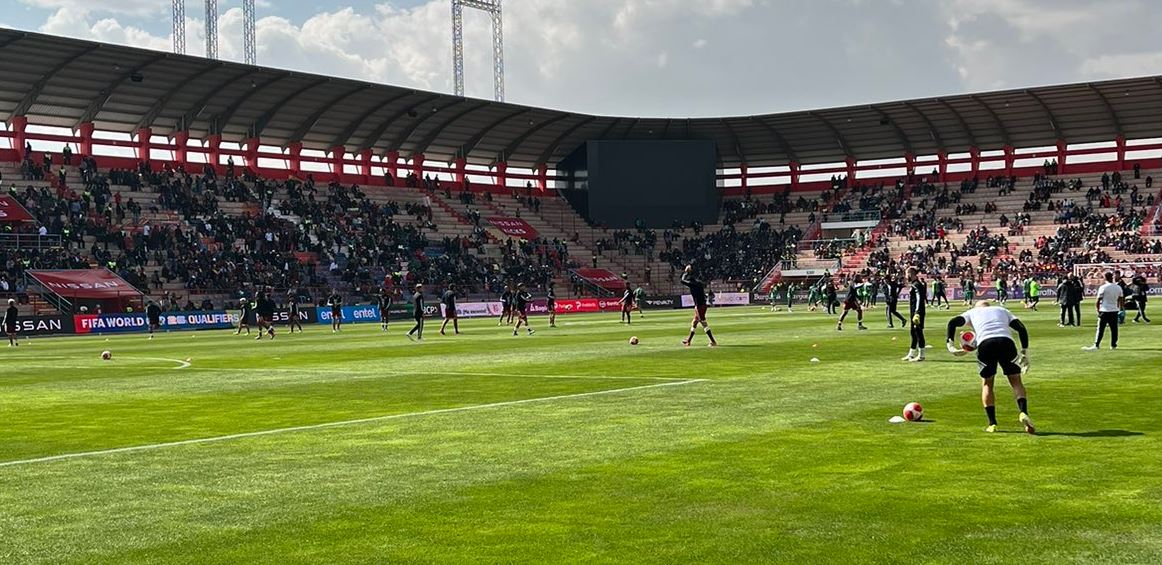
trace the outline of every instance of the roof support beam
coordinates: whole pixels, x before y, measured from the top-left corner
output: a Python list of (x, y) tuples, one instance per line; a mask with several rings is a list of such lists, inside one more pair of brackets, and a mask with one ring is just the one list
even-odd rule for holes
[(897, 138), (903, 146), (905, 153), (914, 153), (912, 144), (909, 137), (887, 113), (877, 106), (873, 105), (867, 106), (879, 115), (882, 121), (886, 121), (892, 126)]
[(945, 145), (941, 135), (940, 134), (926, 114), (910, 102), (904, 102), (903, 105), (912, 112), (921, 118), (921, 119), (925, 124), (933, 141), (937, 144), (938, 150), (941, 152), (945, 151)]
[(468, 114), (492, 104), (487, 101), (483, 101), (470, 106), (451, 116), (435, 127), (422, 139), (417, 143), (414, 153), (425, 153), (430, 145), (442, 134), (447, 127), (455, 123)]
[(219, 61), (217, 64), (209, 65), (190, 75), (171, 88), (161, 97), (144, 113), (134, 129), (136, 131), (146, 127), (151, 127), (153, 123), (165, 108), (168, 103), (176, 93), (181, 92), (191, 83), (196, 80), (209, 73), (222, 68), (223, 64)]
[(216, 85), (210, 89), (182, 115), (177, 125), (178, 130), (188, 130), (191, 121), (200, 115), (209, 101), (236, 82), (250, 75), (250, 71), (246, 70), (236, 74)]
[(731, 143), (732, 149), (740, 162), (746, 162), (746, 157), (745, 153), (742, 149), (737, 136), (733, 128), (726, 119), (720, 119), (719, 122), (725, 129), (727, 136)]
[(621, 139), (626, 140), (637, 126), (640, 121), (640, 118), (634, 118), (630, 124), (622, 134)]
[(1030, 97), (1044, 112), (1047, 118), (1048, 119), (1057, 139), (1064, 139), (1064, 136), (1057, 120), (1054, 114), (1047, 104), (1037, 94), (1030, 90), (1025, 90), (1024, 93)]
[(1001, 134), (1003, 145), (1007, 146), (1011, 144), (1010, 136), (1003, 122), (995, 111), (982, 99), (976, 95), (972, 95), (968, 97), (986, 110), (994, 122), (995, 126)]
[(114, 91), (127, 80), (135, 74), (139, 73), (144, 69), (155, 63), (168, 57), (168, 54), (163, 53), (149, 59), (142, 64), (124, 72), (101, 89), (101, 94), (91, 102), (89, 106), (79, 119), (73, 125), (74, 130), (82, 123), (92, 122), (97, 114), (102, 110), (104, 106), (112, 96)]
[(786, 157), (792, 162), (796, 162), (799, 160), (797, 154), (789, 144), (781, 133), (775, 127), (758, 117), (751, 117), (750, 120), (766, 130), (780, 147)]
[(458, 151), (458, 157), (467, 158), (486, 137), (490, 133), (497, 127), (510, 120), (532, 111), (532, 108), (523, 108), (507, 114), (497, 119), (486, 127), (481, 129), (472, 137), (462, 145)]
[[(300, 141), (303, 137), (327, 111), (348, 98), (371, 88), (371, 85), (364, 84), (347, 91), (319, 106), (319, 109), (302, 121), (299, 127), (290, 136), (289, 141)], [(331, 144), (332, 148), (340, 144)]]
[(1124, 130), (1119, 116), (1107, 97), (1092, 82), (1087, 84), (1088, 88), (1093, 92), (1106, 109), (1117, 136), (1124, 136)]
[[(307, 84), (284, 97), (274, 104), (266, 109), (252, 125), (247, 128), (249, 138), (260, 138), (262, 133), (273, 117), (287, 104), (306, 92), (323, 85), (331, 82), (331, 79), (321, 79)], [(242, 105), (234, 107), (235, 112)]]
[(622, 118), (614, 118), (606, 128), (602, 130), (601, 134), (594, 138), (598, 140), (603, 140), (607, 138), (608, 134), (620, 124)]
[(220, 114), (214, 116), (210, 125), (210, 133), (221, 135), (223, 129), (232, 119), (240, 107), (244, 105), (247, 100), (259, 92), (265, 89), (274, 83), (293, 76), (290, 72), (272, 76), (262, 83), (254, 86), (237, 99)]
[(387, 98), (380, 103), (372, 107), (355, 119), (342, 129), (329, 146), (333, 147), (341, 145), (350, 145), (350, 139), (356, 130), (372, 116), (391, 104), (408, 96), (416, 94), (415, 90), (409, 90)]
[[(466, 103), (470, 100), (461, 98), (451, 100), (443, 108), (433, 108), (433, 112), (418, 113), (410, 127), (404, 127), (386, 147), (390, 150), (399, 150), (401, 147), (422, 124), (435, 117), (440, 115), (440, 111), (448, 110), (462, 103)], [(417, 151), (412, 154), (422, 154), (422, 151)]]
[(508, 162), (512, 154), (530, 137), (537, 132), (570, 116), (568, 113), (562, 113), (550, 119), (544, 121), (531, 127), (515, 139), (507, 146), (500, 153), (497, 160), (500, 162)]
[(41, 77), (32, 87), (12, 111), (12, 115), (16, 116), (25, 115), (38, 98), (46, 85), (58, 73), (70, 65), (77, 60), (100, 48), (99, 44), (85, 46), (85, 48), (68, 57), (58, 65), (47, 71)]
[[(358, 148), (359, 150), (372, 149), (380, 142), (387, 128), (399, 119), (410, 112), (414, 112), (416, 107), (427, 104), (441, 97), (437, 94), (423, 98), (419, 102), (407, 106), (397, 111), (377, 126)], [(389, 150), (396, 150), (396, 147), (390, 147)]]
[(548, 165), (547, 161), (556, 151), (561, 143), (562, 143), (578, 130), (596, 120), (596, 116), (589, 116), (573, 125), (547, 145), (546, 149), (539, 157), (536, 162), (537, 165)]
[(811, 111), (806, 113), (819, 121), (833, 134), (839, 148), (848, 156), (854, 156), (845, 138), (831, 122), (816, 112)]
[(961, 113), (957, 110), (945, 99), (935, 99), (940, 104), (954, 116), (968, 139), (970, 147), (979, 147), (974, 131), (969, 126)]

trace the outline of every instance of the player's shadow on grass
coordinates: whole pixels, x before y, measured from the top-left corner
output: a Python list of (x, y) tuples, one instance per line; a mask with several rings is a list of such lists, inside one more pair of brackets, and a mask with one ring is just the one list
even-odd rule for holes
[(1082, 432), (1038, 432), (1037, 435), (1050, 437), (1054, 436), (1063, 437), (1090, 438), (1107, 438), (1130, 437), (1141, 436), (1146, 435), (1142, 432), (1138, 432), (1125, 430), (1118, 430), (1102, 430)]

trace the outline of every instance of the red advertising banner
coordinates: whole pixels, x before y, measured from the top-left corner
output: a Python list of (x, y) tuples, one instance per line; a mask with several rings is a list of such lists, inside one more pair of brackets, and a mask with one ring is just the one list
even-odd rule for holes
[(526, 239), (533, 239), (537, 237), (538, 233), (535, 228), (522, 219), (510, 217), (489, 217), (488, 220), (491, 224), (505, 234), (514, 237)]
[(33, 216), (14, 198), (10, 196), (0, 196), (0, 223), (6, 223), (29, 222), (35, 220)]
[(132, 296), (141, 295), (140, 291), (114, 273), (106, 269), (84, 270), (28, 271), (29, 275), (51, 292), (70, 298), (94, 299), (101, 300), (125, 298)]
[(603, 288), (618, 291), (624, 290), (625, 282), (619, 275), (606, 269), (596, 268), (583, 268), (581, 269), (576, 269), (574, 273), (594, 284)]
[(576, 299), (556, 300), (556, 307), (557, 313), (563, 314), (586, 313), (590, 313), (608, 311), (618, 311), (622, 308), (617, 299), (605, 299), (585, 298), (583, 299)]

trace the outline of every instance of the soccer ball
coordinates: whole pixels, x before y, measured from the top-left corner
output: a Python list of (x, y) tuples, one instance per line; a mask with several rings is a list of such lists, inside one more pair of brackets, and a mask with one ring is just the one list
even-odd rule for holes
[(903, 410), (903, 417), (908, 421), (914, 422), (922, 420), (923, 415), (923, 408), (919, 403), (913, 402), (906, 405)]
[(102, 352), (101, 356), (102, 360), (106, 361), (111, 360), (112, 355), (111, 352), (106, 350)]
[(963, 351), (970, 352), (974, 351), (976, 348), (976, 337), (974, 333), (970, 331), (966, 331), (961, 334), (961, 347)]
[(634, 336), (632, 336), (629, 341), (630, 345), (638, 345), (639, 341), (638, 337)]

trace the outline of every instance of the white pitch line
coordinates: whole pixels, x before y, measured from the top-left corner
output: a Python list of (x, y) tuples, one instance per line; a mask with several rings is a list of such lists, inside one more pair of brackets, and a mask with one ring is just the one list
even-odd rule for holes
[(180, 366), (174, 367), (174, 370), (184, 369), (190, 367), (191, 363), (186, 361), (182, 361), (177, 359), (160, 358), (146, 357), (139, 357), (134, 356), (130, 357), (124, 357), (127, 359), (135, 359), (155, 361), (160, 361), (176, 363)]
[(317, 424), (290, 427), (170, 442), (83, 452), (70, 453), (29, 459), (0, 462), (0, 468), (89, 457), (146, 451), (165, 448), (211, 443), (281, 434), (388, 421), (393, 420), (447, 414), (579, 398), (621, 393), (656, 388), (676, 386), (705, 382), (705, 379), (691, 379), (687, 380), (581, 393), (517, 400), (381, 416)]
[[(177, 359), (146, 357), (129, 356), (119, 358), (129, 360), (134, 360), (157, 361), (173, 363), (179, 364), (173, 369), (184, 369), (190, 367), (191, 363), (186, 361), (182, 361)], [(2, 359), (23, 360), (27, 361), (36, 360), (65, 360), (76, 359), (69, 357), (52, 356), (38, 357), (5, 357)], [(76, 366), (67, 368), (94, 368), (90, 366), (79, 367)], [(109, 365), (110, 369), (116, 365)], [(59, 367), (59, 365), (53, 365)]]
[(435, 376), (439, 375), (454, 376), (510, 378), (537, 379), (585, 380), (650, 380), (671, 382), (692, 380), (685, 377), (638, 376), (618, 375), (545, 375), (533, 374), (521, 375), (509, 373), (482, 372), (434, 371), (414, 371), (382, 370), (375, 368), (365, 368), (355, 367), (346, 370), (301, 368), (237, 368), (215, 367), (197, 367), (190, 369), (197, 371), (244, 372), (272, 372), (335, 374), (349, 375), (352, 371), (365, 371), (379, 373), (378, 375), (361, 375), (351, 376), (351, 380), (366, 379), (374, 379), (384, 375), (391, 376)]

